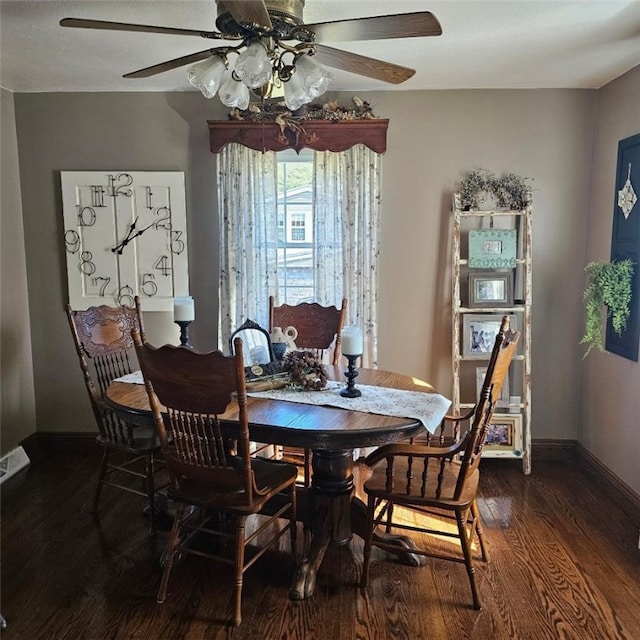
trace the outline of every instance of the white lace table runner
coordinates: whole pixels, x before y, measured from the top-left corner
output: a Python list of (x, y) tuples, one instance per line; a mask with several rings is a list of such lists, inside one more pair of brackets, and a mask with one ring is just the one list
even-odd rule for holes
[(140, 384), (140, 385), (144, 384), (144, 381), (141, 370), (138, 370), (113, 380), (113, 382), (120, 382), (132, 384)]
[(341, 383), (329, 381), (326, 388), (319, 391), (300, 391), (286, 388), (248, 393), (251, 397), (274, 399), (308, 404), (328, 406), (357, 411), (397, 417), (413, 418), (419, 420), (429, 432), (434, 433), (451, 405), (451, 401), (439, 394), (435, 393), (408, 391), (370, 385), (356, 385), (363, 395), (356, 398), (345, 398), (340, 395), (340, 391), (345, 385)]
[[(419, 420), (429, 432), (434, 433), (451, 405), (451, 401), (439, 394), (435, 393), (408, 391), (370, 385), (356, 385), (363, 395), (356, 398), (345, 398), (340, 395), (340, 390), (344, 387), (343, 383), (329, 381), (325, 389), (318, 391), (302, 391), (286, 388), (255, 392), (249, 392), (247, 396), (316, 405), (322, 405), (363, 412), (389, 416), (411, 418)], [(119, 378), (113, 381), (135, 384), (144, 384), (140, 370)]]

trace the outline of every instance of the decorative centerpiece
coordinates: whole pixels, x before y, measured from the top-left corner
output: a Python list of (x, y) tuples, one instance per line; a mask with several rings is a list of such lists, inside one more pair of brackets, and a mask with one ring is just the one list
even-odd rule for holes
[(291, 351), (285, 354), (282, 364), (282, 369), (289, 374), (292, 385), (303, 390), (321, 390), (327, 385), (327, 371), (317, 355), (311, 351), (301, 351)]

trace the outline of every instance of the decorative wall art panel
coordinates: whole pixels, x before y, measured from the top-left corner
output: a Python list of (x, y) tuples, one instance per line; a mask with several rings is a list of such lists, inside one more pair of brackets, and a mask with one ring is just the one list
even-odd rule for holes
[(610, 318), (607, 323), (605, 350), (633, 361), (638, 361), (640, 332), (640, 201), (640, 133), (619, 141), (618, 151), (614, 202), (611, 261), (629, 259), (634, 262), (634, 273), (632, 281), (632, 289), (631, 312), (626, 329), (620, 336), (615, 332)]
[(485, 229), (469, 231), (469, 267), (485, 269), (508, 268), (514, 268), (516, 264), (517, 246), (515, 229)]
[(63, 172), (61, 177), (64, 224), (64, 248), (66, 256), (70, 305), (75, 311), (102, 304), (132, 306), (136, 295), (140, 296), (144, 311), (172, 311), (174, 297), (186, 296), (189, 292), (185, 190), (183, 172), (130, 172), (114, 171), (92, 172)]

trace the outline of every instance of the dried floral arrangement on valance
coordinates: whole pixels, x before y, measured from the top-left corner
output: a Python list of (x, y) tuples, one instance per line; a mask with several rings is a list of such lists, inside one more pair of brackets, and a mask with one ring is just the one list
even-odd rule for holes
[(353, 106), (341, 106), (335, 101), (319, 104), (306, 105), (294, 112), (287, 110), (283, 103), (252, 105), (246, 110), (232, 109), (226, 121), (208, 121), (210, 133), (210, 150), (217, 154), (228, 144), (234, 142), (262, 152), (294, 149), (298, 152), (305, 147), (320, 151), (343, 151), (357, 144), (363, 144), (378, 153), (386, 152), (386, 134), (389, 120), (374, 116), (370, 105), (356, 96), (353, 100)]

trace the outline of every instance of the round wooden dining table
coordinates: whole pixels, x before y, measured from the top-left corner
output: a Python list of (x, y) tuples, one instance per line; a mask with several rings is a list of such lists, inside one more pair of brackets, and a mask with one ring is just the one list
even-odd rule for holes
[[(290, 590), (290, 597), (295, 600), (307, 599), (314, 593), (317, 573), (329, 545), (349, 543), (353, 534), (365, 537), (366, 505), (354, 493), (353, 450), (406, 440), (424, 432), (424, 427), (418, 419), (387, 416), (340, 408), (261, 398), (249, 397), (247, 402), (252, 441), (312, 449), (312, 481), (308, 496), (302, 488), (299, 492), (299, 511), (311, 531), (311, 538), (296, 572)], [(106, 402), (128, 422), (148, 427), (154, 425), (144, 385), (113, 381), (106, 392)], [(433, 393), (433, 388), (429, 384), (410, 376), (377, 369), (358, 369), (358, 383), (379, 387)], [(405, 536), (391, 536), (378, 532), (377, 536), (395, 540), (398, 547), (398, 555), (404, 562), (415, 565), (423, 563), (422, 557), (411, 554), (412, 542)], [(234, 421), (237, 425), (237, 405), (232, 402), (220, 418), (230, 437), (234, 438)], [(344, 370), (337, 366), (327, 366), (328, 379), (339, 381), (344, 380)]]

